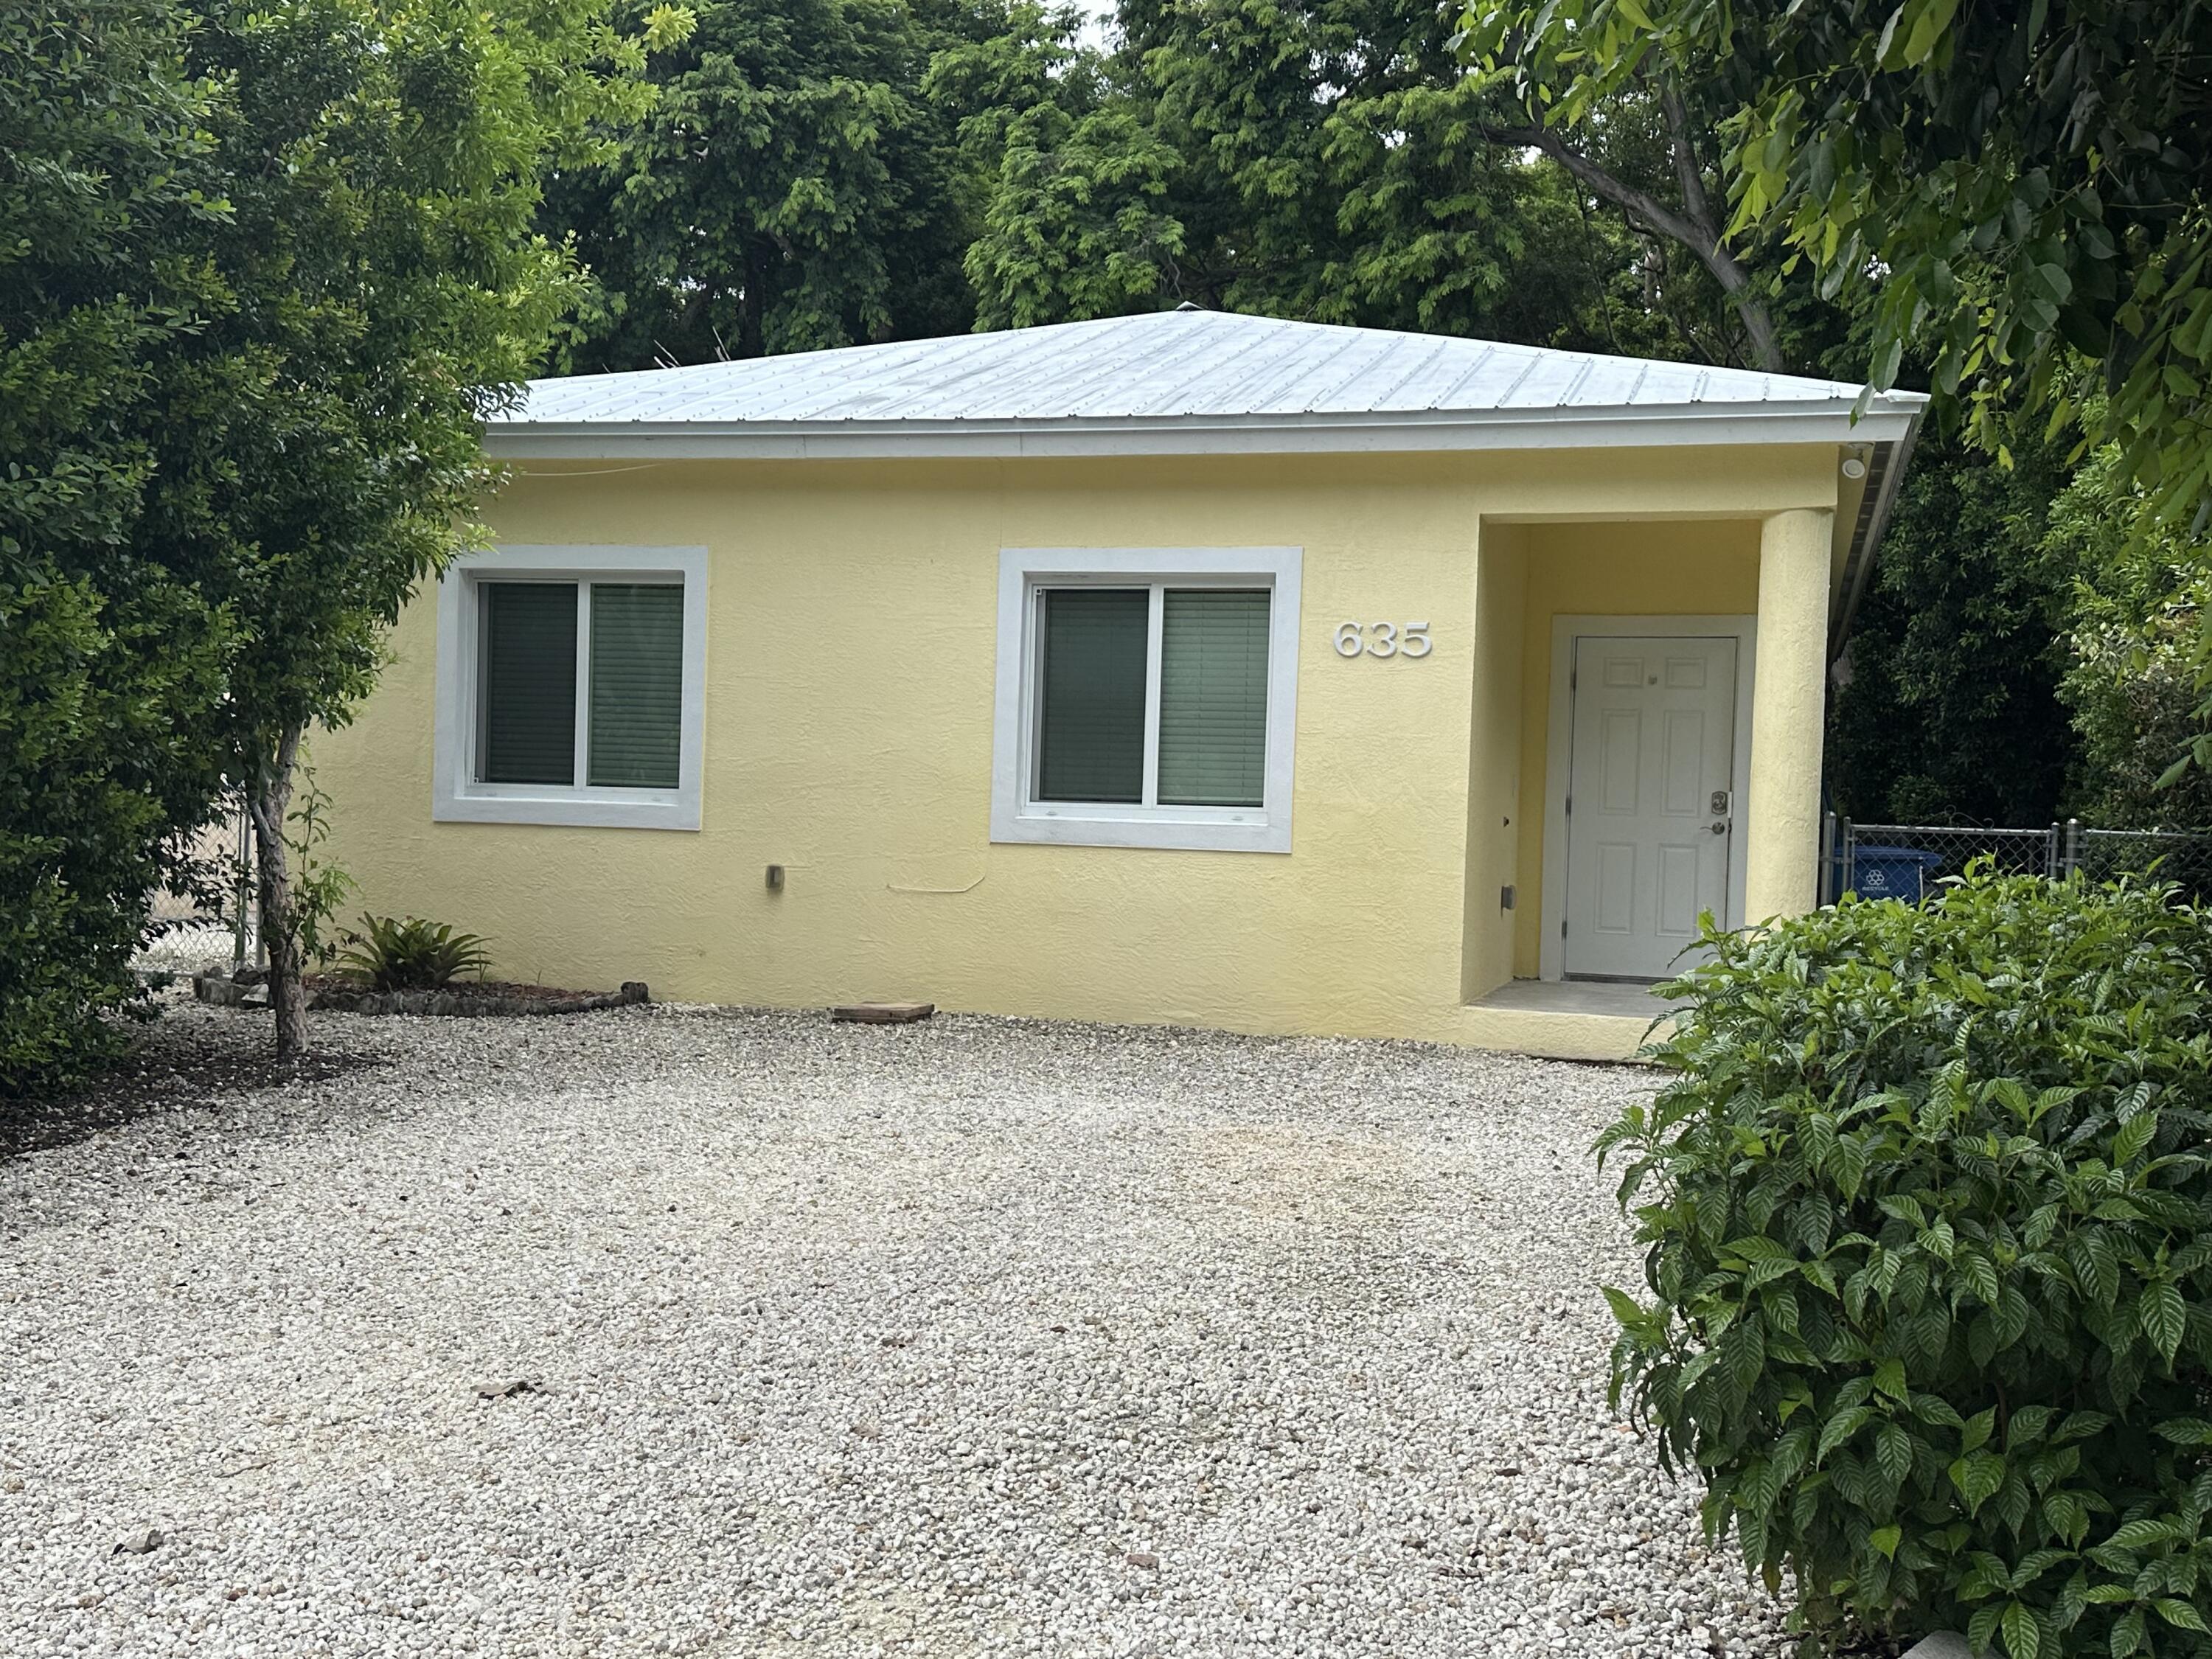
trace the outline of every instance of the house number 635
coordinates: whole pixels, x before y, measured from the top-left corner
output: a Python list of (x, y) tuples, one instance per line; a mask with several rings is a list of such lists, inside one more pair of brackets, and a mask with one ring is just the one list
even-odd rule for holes
[(1433, 649), (1426, 621), (1397, 623), (1384, 622), (1364, 624), (1349, 621), (1340, 623), (1334, 633), (1334, 648), (1340, 656), (1350, 659), (1364, 654), (1378, 658), (1401, 656), (1415, 659), (1427, 656)]

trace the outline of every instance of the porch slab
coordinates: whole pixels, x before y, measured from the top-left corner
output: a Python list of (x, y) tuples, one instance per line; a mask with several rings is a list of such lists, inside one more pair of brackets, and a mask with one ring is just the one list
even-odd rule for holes
[(1656, 996), (1648, 984), (1620, 981), (1512, 980), (1467, 1005), (1469, 1040), (1478, 1045), (1548, 1058), (1612, 1061), (1632, 1061), (1651, 1036), (1653, 1022), (1664, 1018), (1674, 1004)]

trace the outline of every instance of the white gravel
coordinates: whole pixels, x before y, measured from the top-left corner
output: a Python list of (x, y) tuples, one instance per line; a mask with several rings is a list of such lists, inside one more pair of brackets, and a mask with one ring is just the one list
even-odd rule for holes
[[(1731, 1556), (1702, 1549), (1689, 1491), (1667, 1486), (1602, 1401), (1609, 1323), (1595, 1285), (1633, 1282), (1635, 1264), (1586, 1145), (1647, 1075), (1397, 1043), (1297, 1041), (943, 1017), (915, 1028), (856, 1028), (787, 1014), (651, 1007), (561, 1020), (317, 1020), (325, 1045), (389, 1062), (333, 1079), (171, 1110), (0, 1164), (0, 1652), (11, 1656), (852, 1655), (1779, 1656), (1779, 1619)], [(185, 1006), (150, 1040), (252, 1048), (261, 1020)]]

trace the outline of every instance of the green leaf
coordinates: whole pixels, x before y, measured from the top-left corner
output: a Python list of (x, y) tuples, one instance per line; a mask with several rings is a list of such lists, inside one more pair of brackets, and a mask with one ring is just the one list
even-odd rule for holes
[(1643, 1328), (1650, 1322), (1650, 1316), (1634, 1298), (1611, 1286), (1602, 1287), (1602, 1292), (1618, 1323), (1625, 1329), (1633, 1330)]
[(2179, 1293), (2172, 1284), (2162, 1281), (2146, 1285), (2138, 1305), (2138, 1316), (2143, 1332), (2163, 1358), (2171, 1363), (2187, 1329), (2187, 1310)]
[(2004, 1458), (1988, 1451), (1973, 1451), (1952, 1462), (1948, 1471), (1950, 1480), (1961, 1494), (1970, 1515), (1996, 1492), (2005, 1481), (2007, 1465)]
[(2153, 1110), (2140, 1114), (2124, 1123), (2114, 1137), (2111, 1151), (2111, 1161), (2116, 1167), (2127, 1164), (2141, 1155), (2149, 1145), (2156, 1132), (2159, 1115)]
[(1901, 1485), (1909, 1474), (1914, 1461), (1913, 1442), (1907, 1431), (1895, 1422), (1887, 1422), (1877, 1430), (1875, 1439), (1875, 1461), (1893, 1487)]
[(1969, 1623), (1967, 1632), (1969, 1646), (1977, 1659), (1990, 1651), (2004, 1604), (2001, 1602), (1991, 1602), (1976, 1610)]
[(1870, 1407), (1853, 1407), (1838, 1413), (1823, 1425), (1815, 1456), (1815, 1463), (1824, 1462), (1835, 1447), (1849, 1440), (1874, 1414)]
[(1893, 1559), (1902, 1536), (1901, 1528), (1893, 1523), (1874, 1529), (1869, 1537), (1870, 1546), (1886, 1559)]
[(1985, 1305), (1994, 1305), (2000, 1297), (2000, 1285), (1996, 1267), (1985, 1255), (1977, 1251), (1964, 1254), (1959, 1262), (1961, 1276)]
[(2041, 1628), (2033, 1612), (2021, 1601), (2014, 1601), (2006, 1605), (2001, 1621), (2001, 1628), (2007, 1651), (2011, 1659), (2037, 1659), (2042, 1646)]
[(2019, 1407), (2012, 1413), (2006, 1425), (2005, 1443), (2008, 1449), (2016, 1449), (2031, 1444), (2043, 1438), (2055, 1413), (2051, 1407), (2030, 1405)]
[(2188, 1602), (2171, 1598), (2161, 1598), (2152, 1603), (2160, 1618), (2175, 1627), (2203, 1633), (2210, 1633), (2205, 1622), (2196, 1608)]
[(2134, 1552), (2174, 1541), (2177, 1534), (2169, 1522), (2139, 1518), (2123, 1524), (2106, 1542), (2106, 1547)]
[(1874, 1384), (1877, 1390), (1900, 1402), (1906, 1399), (1908, 1392), (1905, 1368), (1901, 1360), (1893, 1357), (1884, 1360), (1878, 1364), (1873, 1375)]
[(1735, 1239), (1723, 1247), (1723, 1254), (1738, 1257), (1747, 1261), (1791, 1259), (1791, 1253), (1786, 1246), (1772, 1238), (1754, 1235)]

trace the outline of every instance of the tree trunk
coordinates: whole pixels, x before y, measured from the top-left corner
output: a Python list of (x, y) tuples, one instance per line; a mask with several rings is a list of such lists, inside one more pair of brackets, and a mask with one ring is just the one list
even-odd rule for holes
[(1669, 131), (1672, 153), (1685, 208), (1703, 246), (1688, 245), (1725, 290), (1736, 310), (1760, 367), (1771, 373), (1783, 373), (1785, 365), (1770, 312), (1747, 272), (1726, 251), (1721, 228), (1705, 188), (1695, 131), (1677, 81), (1670, 76), (1660, 81), (1660, 103)]
[(275, 1028), (276, 1050), (280, 1060), (293, 1060), (306, 1051), (307, 1036), (304, 989), (284, 832), (288, 818), (302, 727), (294, 725), (283, 733), (273, 757), (262, 757), (247, 792), (247, 806), (254, 833), (260, 930), (269, 958), (267, 982)]
[(738, 313), (738, 357), (748, 360), (765, 356), (765, 327), (767, 304), (763, 260), (753, 242), (746, 241), (743, 272), (743, 290)]

